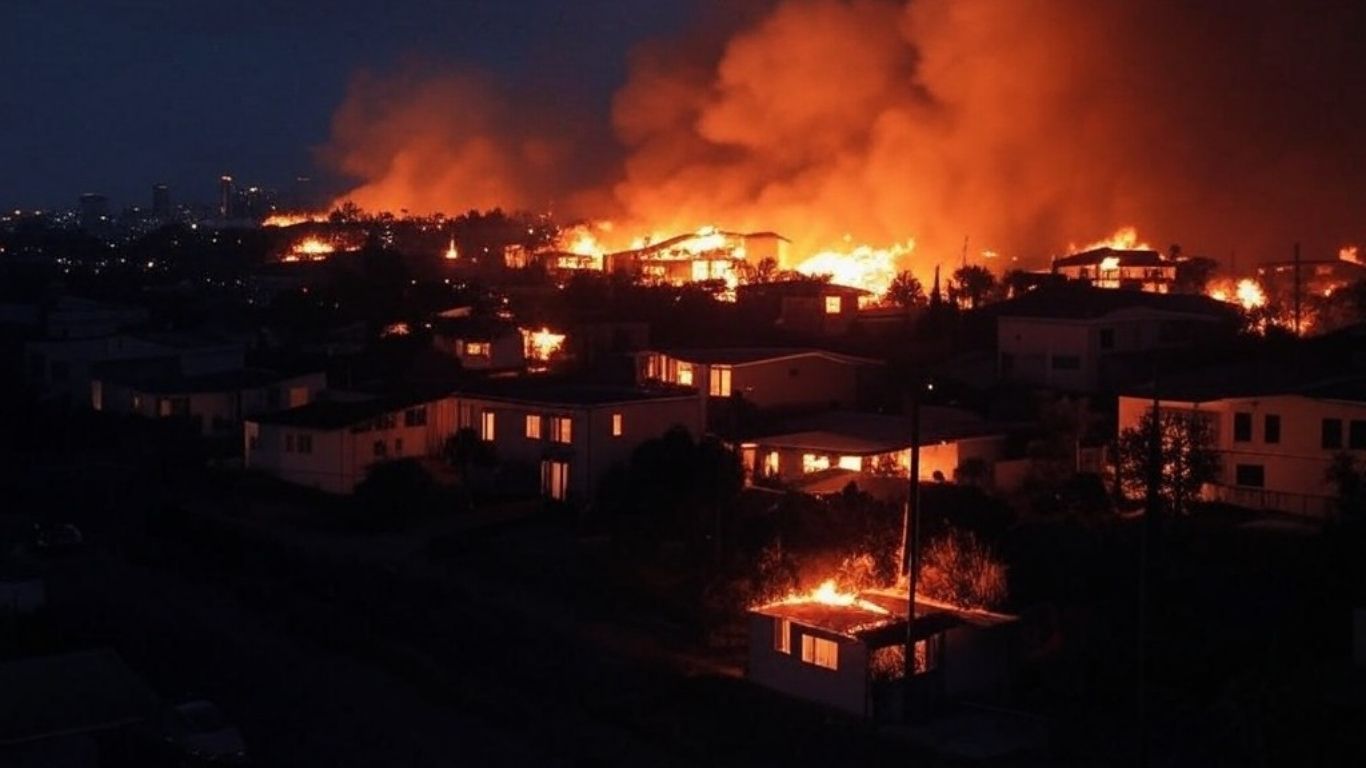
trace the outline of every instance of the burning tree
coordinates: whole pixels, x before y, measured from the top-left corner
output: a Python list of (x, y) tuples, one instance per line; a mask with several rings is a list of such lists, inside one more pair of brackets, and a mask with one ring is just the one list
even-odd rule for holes
[(999, 606), (1007, 596), (1006, 568), (986, 545), (982, 544), (973, 533), (952, 529), (944, 535), (930, 541), (922, 553), (922, 562), (917, 593), (966, 609), (989, 609)]
[[(1215, 450), (1212, 423), (1208, 415), (1190, 411), (1161, 410), (1159, 419), (1153, 410), (1147, 410), (1138, 426), (1123, 430), (1118, 439), (1117, 469), (1121, 488), (1130, 497), (1141, 496), (1146, 490), (1151, 472), (1157, 472), (1159, 501), (1169, 510), (1178, 514), (1188, 513), (1188, 503), (1196, 498), (1202, 485), (1215, 479), (1220, 467), (1218, 454)], [(1159, 466), (1152, 467), (1152, 441), (1155, 430), (1159, 439), (1158, 456)]]
[(964, 265), (953, 273), (950, 290), (951, 298), (959, 305), (971, 309), (975, 309), (985, 303), (996, 287), (996, 278), (986, 267), (975, 265)]

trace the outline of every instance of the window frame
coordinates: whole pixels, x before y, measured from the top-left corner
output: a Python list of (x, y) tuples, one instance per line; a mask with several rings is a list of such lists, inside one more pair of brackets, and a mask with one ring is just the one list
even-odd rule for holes
[(612, 437), (622, 437), (624, 433), (624, 415), (620, 412), (615, 412), (611, 414), (611, 433)]
[(524, 435), (526, 439), (538, 441), (543, 439), (543, 417), (539, 414), (526, 414), (524, 422)]
[[(1246, 488), (1264, 489), (1266, 487), (1265, 480), (1265, 464), (1235, 464), (1234, 471), (1234, 484), (1239, 487)], [(1245, 472), (1255, 476), (1256, 482), (1251, 482), (1252, 478)]]
[(1328, 450), (1340, 450), (1344, 447), (1343, 420), (1339, 418), (1322, 418), (1321, 423), (1321, 448)]
[(833, 671), (839, 670), (839, 644), (834, 641), (807, 633), (801, 633), (802, 640), (801, 659), (804, 663)]
[(496, 412), (492, 409), (483, 409), (480, 415), (480, 438), (486, 442), (494, 442), (496, 438)]
[(1236, 443), (1240, 443), (1251, 442), (1253, 438), (1253, 414), (1249, 411), (1239, 411), (1233, 413), (1233, 419), (1232, 440)]
[(1280, 444), (1281, 440), (1281, 430), (1282, 424), (1280, 414), (1265, 414), (1263, 428), (1263, 441), (1267, 444)]

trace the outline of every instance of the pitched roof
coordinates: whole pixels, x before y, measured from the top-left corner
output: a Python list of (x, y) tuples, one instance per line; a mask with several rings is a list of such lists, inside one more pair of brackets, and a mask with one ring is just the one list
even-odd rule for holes
[(1156, 267), (1163, 266), (1175, 267), (1175, 262), (1169, 260), (1156, 251), (1116, 249), (1109, 247), (1101, 247), (1054, 260), (1053, 264), (1057, 267), (1090, 266), (1098, 265), (1104, 260), (1110, 258), (1118, 259), (1120, 266)]
[(417, 405), (437, 401), (452, 393), (448, 387), (435, 387), (356, 400), (320, 400), (298, 407), (250, 418), (246, 421), (264, 424), (322, 430), (338, 430), (359, 424), (381, 415)]
[(598, 405), (697, 397), (696, 390), (688, 387), (654, 386), (647, 388), (605, 385), (589, 382), (551, 378), (526, 377), (503, 379), (485, 379), (468, 382), (460, 387), (457, 395), (465, 397), (547, 405), (572, 406)]

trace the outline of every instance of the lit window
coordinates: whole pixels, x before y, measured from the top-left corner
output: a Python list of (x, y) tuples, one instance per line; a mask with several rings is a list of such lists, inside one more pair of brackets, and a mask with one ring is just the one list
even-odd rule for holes
[(913, 674), (920, 674), (931, 671), (939, 667), (942, 647), (942, 635), (937, 634), (925, 639), (916, 641), (914, 645), (914, 655)]
[(802, 661), (833, 670), (838, 668), (838, 646), (834, 641), (803, 634), (802, 639)]
[(541, 438), (541, 417), (536, 414), (528, 414), (525, 418), (525, 436), (527, 439), (538, 440)]
[(677, 382), (679, 385), (690, 386), (693, 384), (693, 369), (691, 364), (679, 362), (677, 368)]
[(779, 451), (770, 451), (764, 455), (763, 476), (768, 477), (773, 477), (779, 475), (780, 465)]
[(491, 344), (488, 342), (467, 342), (465, 345), (465, 352), (466, 356), (477, 357), (488, 357), (490, 354)]
[(552, 441), (557, 443), (568, 444), (572, 442), (572, 420), (568, 417), (551, 417), (550, 422), (550, 437)]
[(827, 296), (825, 299), (825, 310), (826, 314), (839, 314), (841, 311), (841, 296)]
[(569, 466), (568, 462), (561, 461), (543, 460), (541, 464), (541, 477), (542, 493), (547, 497), (561, 502), (567, 498)]
[(727, 397), (731, 395), (731, 386), (732, 370), (728, 367), (713, 367), (710, 372), (709, 394), (713, 396)]
[(774, 649), (780, 653), (791, 654), (790, 639), (791, 631), (790, 620), (783, 618), (775, 618), (773, 622), (774, 634)]
[(820, 456), (813, 454), (804, 454), (802, 458), (802, 469), (803, 473), (810, 473), (829, 469), (830, 465), (829, 456)]
[(495, 438), (495, 412), (490, 410), (484, 410), (481, 415), (481, 429), (480, 433), (481, 439), (492, 442)]
[(862, 471), (863, 465), (862, 457), (856, 456), (840, 456), (837, 466), (840, 468), (855, 471)]
[(620, 413), (613, 413), (611, 417), (611, 433), (613, 437), (620, 437), (623, 433), (623, 415)]

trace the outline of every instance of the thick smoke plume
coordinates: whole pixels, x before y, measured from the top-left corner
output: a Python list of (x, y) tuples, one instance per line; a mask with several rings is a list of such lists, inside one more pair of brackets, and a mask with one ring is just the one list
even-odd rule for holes
[(793, 238), (798, 254), (853, 241), (887, 245), (915, 238), (914, 267), (956, 263), (967, 237), (969, 259), (988, 249), (1033, 267), (1071, 243), (1096, 239), (1132, 224), (1148, 242), (1250, 263), (1287, 254), (1296, 239), (1325, 256), (1360, 235), (1356, 217), (1364, 201), (1356, 174), (1363, 165), (1360, 38), (1366, 13), (1353, 2), (1315, 7), (1259, 0), (1229, 6), (1224, 2), (1121, 2), (1117, 0), (786, 0), (729, 30), (720, 44), (646, 43), (632, 54), (630, 79), (615, 96), (612, 118), (619, 153), (612, 181), (584, 183), (563, 172), (562, 124), (522, 121), (520, 109), (457, 76), (388, 92), (376, 81), (361, 81), (337, 117), (329, 155), (339, 169), (366, 181), (350, 196), (364, 207), (461, 210), (477, 206), (559, 207), (557, 213), (616, 220), (623, 235), (690, 230), (709, 223), (728, 229), (773, 229)]

